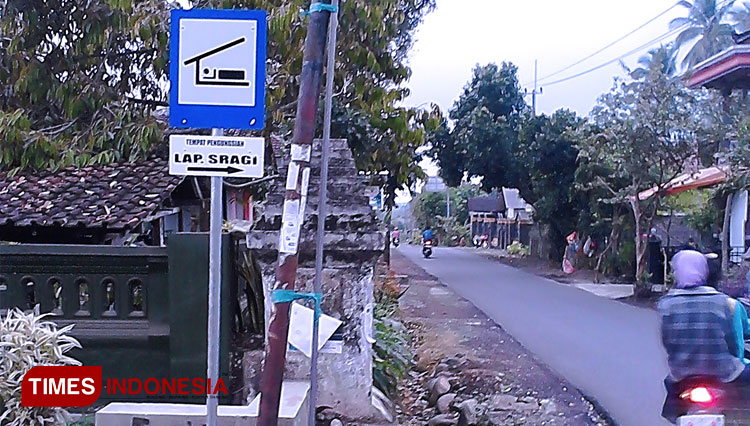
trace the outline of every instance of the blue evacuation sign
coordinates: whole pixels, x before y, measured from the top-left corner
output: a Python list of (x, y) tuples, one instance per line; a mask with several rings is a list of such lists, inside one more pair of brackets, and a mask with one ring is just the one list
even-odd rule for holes
[(265, 112), (265, 69), (267, 36), (266, 11), (252, 10), (174, 9), (171, 13), (170, 36), (170, 127), (187, 128), (263, 129)]

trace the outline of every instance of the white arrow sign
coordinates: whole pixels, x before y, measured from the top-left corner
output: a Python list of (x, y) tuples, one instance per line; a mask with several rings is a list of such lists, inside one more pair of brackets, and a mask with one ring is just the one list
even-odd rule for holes
[(240, 137), (218, 136), (188, 135), (170, 135), (170, 150), (169, 173), (175, 175), (238, 177), (262, 177), (264, 173), (264, 139), (259, 137)]

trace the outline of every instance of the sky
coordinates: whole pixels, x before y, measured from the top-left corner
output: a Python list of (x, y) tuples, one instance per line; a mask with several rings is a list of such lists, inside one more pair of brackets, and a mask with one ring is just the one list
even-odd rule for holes
[[(415, 44), (409, 56), (409, 65), (413, 73), (408, 84), (411, 93), (404, 103), (408, 107), (428, 107), (432, 103), (438, 104), (444, 113), (448, 112), (471, 77), (473, 68), (478, 64), (511, 62), (517, 66), (519, 83), (531, 93), (533, 89), (535, 59), (537, 63), (538, 86), (543, 93), (537, 96), (537, 112), (549, 114), (561, 108), (567, 108), (583, 116), (587, 115), (600, 95), (612, 88), (614, 77), (627, 75), (618, 61), (577, 78), (557, 84), (545, 84), (583, 72), (608, 62), (640, 47), (644, 47), (622, 58), (626, 66), (636, 68), (638, 59), (650, 49), (674, 40), (675, 34), (653, 43), (649, 43), (669, 33), (669, 23), (673, 18), (687, 15), (687, 9), (675, 6), (675, 0), (634, 0), (622, 1), (600, 0), (437, 0), (437, 8), (427, 16), (417, 30)], [(601, 49), (658, 16), (662, 15), (619, 42), (581, 63), (562, 72), (557, 72)], [(429, 159), (420, 163), (430, 177), (438, 174), (438, 167)], [(398, 201), (407, 202), (410, 196), (402, 194)], [(531, 95), (525, 99), (531, 105)]]
[[(676, 4), (674, 0), (630, 0), (626, 1), (594, 0), (437, 0), (437, 9), (428, 15), (417, 31), (415, 44), (409, 58), (412, 75), (408, 86), (412, 92), (405, 105), (414, 106), (434, 102), (444, 111), (448, 111), (471, 76), (472, 68), (477, 64), (511, 62), (519, 68), (518, 75), (523, 88), (533, 89), (534, 61), (538, 60), (538, 74), (543, 93), (537, 96), (537, 111), (549, 114), (560, 108), (568, 108), (584, 116), (591, 110), (598, 96), (612, 88), (613, 76), (624, 76), (621, 66), (616, 62), (586, 75), (563, 83), (546, 86), (546, 83), (581, 72), (615, 58), (668, 32), (670, 19), (686, 15), (686, 9), (677, 7), (614, 46), (575, 67), (545, 80), (540, 79), (585, 57), (628, 33)], [(645, 48), (623, 59), (631, 68), (649, 48)], [(531, 105), (531, 95), (526, 100)]]

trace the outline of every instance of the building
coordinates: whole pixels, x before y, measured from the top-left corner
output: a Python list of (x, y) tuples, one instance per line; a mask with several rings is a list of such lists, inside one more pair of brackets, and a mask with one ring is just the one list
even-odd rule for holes
[(112, 245), (138, 245), (163, 246), (166, 235), (172, 232), (199, 230), (202, 216), (201, 189), (196, 181), (169, 175), (167, 160), (158, 156), (134, 163), (100, 165), (78, 168), (71, 167), (55, 171), (27, 171), (12, 175), (7, 172), (0, 172), (0, 240), (22, 243)]
[[(750, 31), (740, 34), (733, 34), (735, 45), (731, 46), (696, 66), (687, 83), (688, 87), (694, 88), (702, 86), (711, 89), (719, 90), (725, 98), (723, 105), (725, 113), (729, 114), (729, 104), (727, 100), (732, 91), (736, 89), (750, 90)], [(750, 244), (750, 227), (748, 223), (748, 211), (750, 207), (748, 203), (748, 190), (744, 190), (734, 193), (731, 206), (726, 206), (730, 211), (728, 227), (729, 228), (728, 243), (729, 251), (728, 256), (730, 261), (739, 263), (743, 254)], [(726, 145), (731, 145), (731, 141), (727, 141)], [(722, 240), (728, 237), (721, 235)]]
[(471, 236), (473, 242), (480, 241), (486, 236), (487, 245), (504, 249), (514, 241), (519, 241), (526, 245), (530, 245), (530, 233), (533, 222), (533, 208), (521, 198), (517, 189), (503, 188), (501, 192), (486, 196), (469, 198), (468, 203), (468, 208), (470, 216)]

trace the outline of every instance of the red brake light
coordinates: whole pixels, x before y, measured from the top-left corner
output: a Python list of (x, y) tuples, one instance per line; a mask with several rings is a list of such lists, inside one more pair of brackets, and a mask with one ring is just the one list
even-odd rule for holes
[(681, 399), (687, 399), (691, 402), (696, 403), (707, 404), (713, 402), (713, 396), (709, 390), (705, 387), (697, 387), (689, 390), (685, 392), (680, 395)]

